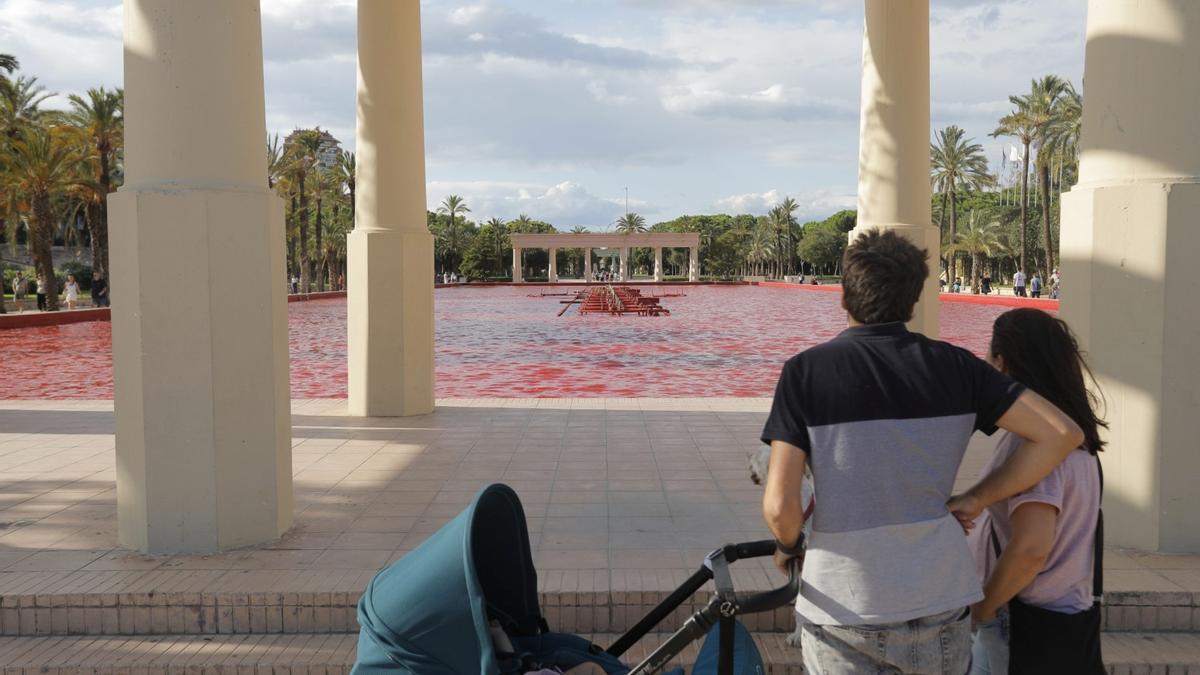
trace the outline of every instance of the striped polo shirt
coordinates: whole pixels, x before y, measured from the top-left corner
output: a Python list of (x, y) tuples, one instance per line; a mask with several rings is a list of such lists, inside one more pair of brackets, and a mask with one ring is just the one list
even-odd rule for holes
[(995, 424), (1025, 388), (964, 349), (911, 332), (899, 322), (851, 327), (830, 341), (802, 352), (785, 362), (762, 438), (787, 442), (805, 450), (813, 476), (816, 505), (797, 605), (800, 618), (808, 623), (853, 625), (901, 622), (964, 607), (983, 598), (968, 546), (960, 526), (945, 508), (970, 437), (975, 430), (995, 431)]

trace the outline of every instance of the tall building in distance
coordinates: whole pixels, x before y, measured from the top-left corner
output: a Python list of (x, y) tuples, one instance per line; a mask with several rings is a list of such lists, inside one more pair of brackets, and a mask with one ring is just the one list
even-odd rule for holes
[[(321, 140), (317, 164), (320, 169), (325, 170), (333, 168), (337, 162), (338, 156), (341, 151), (341, 142), (330, 133), (317, 127), (315, 131), (320, 135)], [(292, 145), (295, 141), (298, 134), (309, 130), (303, 129), (296, 129), (285, 138), (285, 147)]]

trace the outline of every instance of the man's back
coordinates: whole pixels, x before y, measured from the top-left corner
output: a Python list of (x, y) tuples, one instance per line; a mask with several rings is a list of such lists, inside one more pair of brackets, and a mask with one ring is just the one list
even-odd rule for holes
[(817, 503), (804, 571), (804, 586), (796, 607), (804, 620), (816, 624), (878, 624), (899, 622), (961, 608), (983, 597), (960, 526), (945, 508), (969, 438), (976, 428), (991, 429), (1020, 393), (1022, 388), (964, 350), (908, 331), (901, 322), (855, 326), (833, 340), (799, 354), (786, 363), (763, 435), (764, 441), (781, 440), (805, 450), (813, 473)]

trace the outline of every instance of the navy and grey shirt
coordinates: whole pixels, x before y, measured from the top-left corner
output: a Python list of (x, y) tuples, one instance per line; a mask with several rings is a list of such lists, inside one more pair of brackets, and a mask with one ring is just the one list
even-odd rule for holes
[(995, 431), (995, 425), (1025, 388), (964, 349), (908, 331), (902, 322), (851, 327), (830, 341), (804, 351), (785, 362), (762, 439), (784, 441), (805, 450), (813, 475), (816, 506), (796, 611), (809, 623), (855, 625), (899, 622), (961, 608), (983, 598), (964, 532), (945, 507), (969, 440), (974, 430)]

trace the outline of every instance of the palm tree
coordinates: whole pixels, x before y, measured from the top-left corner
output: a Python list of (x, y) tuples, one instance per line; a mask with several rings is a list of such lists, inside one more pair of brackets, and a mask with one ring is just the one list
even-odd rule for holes
[(334, 169), (340, 177), (342, 183), (347, 189), (349, 196), (350, 217), (352, 225), (355, 216), (356, 176), (356, 157), (355, 153), (347, 151), (342, 151), (338, 156), (337, 163)]
[(646, 221), (644, 217), (636, 213), (627, 213), (616, 221), (616, 232), (624, 234), (630, 234), (647, 232)]
[(76, 183), (81, 162), (89, 159), (77, 144), (71, 142), (68, 130), (60, 127), (44, 127), (32, 126), (22, 130), (21, 137), (10, 146), (8, 175), (11, 189), (24, 196), (33, 262), (38, 276), (45, 279), (48, 312), (58, 310), (57, 288), (52, 257), (55, 221), (52, 205), (53, 198), (70, 190)]
[(752, 230), (747, 250), (747, 256), (749, 260), (755, 267), (755, 271), (761, 273), (764, 264), (774, 256), (776, 239), (768, 222), (764, 219)]
[(976, 211), (972, 210), (969, 216), (967, 227), (961, 232), (957, 233), (950, 246), (951, 250), (963, 253), (970, 257), (972, 274), (971, 285), (973, 294), (979, 294), (981, 271), (980, 256), (991, 256), (999, 247), (1000, 243), (999, 239), (1000, 223), (993, 220), (985, 223)]
[(293, 136), (293, 140), (288, 144), (287, 151), (290, 156), (287, 165), (292, 178), (292, 184), (298, 192), (299, 244), (299, 265), (300, 289), (303, 294), (309, 292), (311, 274), (308, 241), (308, 230), (309, 216), (307, 187), (309, 174), (316, 168), (322, 140), (320, 128), (297, 131)]
[(798, 203), (794, 199), (789, 196), (785, 196), (785, 200), (778, 205), (783, 225), (786, 231), (787, 273), (794, 273), (796, 256), (797, 240), (794, 229), (796, 225), (794, 214), (799, 207)]
[[(952, 243), (957, 235), (957, 195), (959, 191), (980, 190), (993, 183), (994, 179), (990, 173), (982, 146), (965, 137), (965, 132), (954, 124), (935, 133), (936, 142), (931, 145), (931, 177), (934, 189), (941, 193), (943, 198), (943, 208), (949, 208), (950, 229), (949, 238)], [(948, 262), (948, 282), (952, 282), (957, 269), (952, 252)]]
[(90, 231), (93, 273), (108, 276), (108, 247), (107, 196), (117, 189), (113, 175), (123, 143), (123, 90), (118, 89), (111, 91), (102, 87), (89, 89), (85, 98), (77, 95), (69, 96), (71, 108), (68, 118), (80, 131), (90, 146), (89, 153), (93, 165), (90, 178), (98, 183), (94, 197), (88, 202), (86, 210), (86, 221)]
[(287, 156), (283, 147), (280, 142), (279, 134), (274, 134), (268, 137), (266, 145), (268, 174), (267, 176), (269, 189), (275, 189), (276, 185), (280, 180), (285, 172)]
[(1044, 240), (1046, 268), (1045, 274), (1049, 274), (1053, 267), (1053, 253), (1050, 220), (1050, 176), (1054, 147), (1048, 140), (1048, 134), (1057, 113), (1058, 103), (1068, 84), (1058, 76), (1047, 75), (1038, 80), (1034, 80), (1029, 94), (1010, 99), (1020, 109), (1024, 111), (1035, 132), (1035, 141), (1038, 152), (1036, 163), (1041, 204), (1042, 227)]
[(21, 76), (14, 80), (4, 79), (3, 86), (0, 86), (0, 129), (10, 141), (19, 138), (22, 128), (40, 122), (45, 115), (39, 106), (53, 95), (37, 83), (37, 78)]
[(15, 56), (8, 54), (0, 54), (0, 68), (10, 74), (19, 68), (19, 61)]
[(445, 197), (442, 203), (437, 209), (437, 213), (448, 217), (448, 225), (441, 230), (441, 244), (446, 267), (452, 271), (456, 271), (458, 260), (464, 250), (464, 233), (458, 224), (457, 217), (459, 213), (469, 213), (470, 211), (462, 197), (453, 194)]
[(336, 195), (335, 190), (340, 192), (340, 182), (333, 171), (318, 168), (311, 175), (314, 196), (316, 201), (314, 231), (314, 248), (318, 256), (316, 274), (317, 291), (322, 293), (325, 289), (325, 281), (328, 275), (327, 262), (324, 252), (323, 242), (324, 218), (324, 203), (328, 197), (332, 202)]

